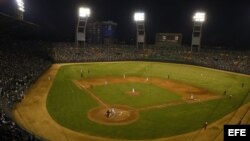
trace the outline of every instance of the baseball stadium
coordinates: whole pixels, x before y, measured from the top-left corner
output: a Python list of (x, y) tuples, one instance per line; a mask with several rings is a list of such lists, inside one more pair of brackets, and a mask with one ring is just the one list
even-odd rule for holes
[[(91, 19), (93, 9), (83, 6), (76, 10), (79, 14), (74, 22), (74, 40), (70, 41), (64, 38), (58, 40), (59, 34), (46, 33), (48, 29), (43, 29), (43, 23), (36, 23), (28, 18), (30, 10), (25, 10), (26, 2), (28, 9), (32, 2), (17, 0), (17, 13), (14, 17), (4, 9), (0, 11), (0, 62), (0, 141), (7, 141), (126, 141), (216, 141), (224, 141), (224, 125), (250, 125), (250, 48), (233, 49), (219, 48), (209, 45), (203, 46), (201, 41), (206, 39), (201, 38), (202, 28), (206, 28), (205, 21), (207, 13), (195, 13), (190, 32), (190, 42), (186, 40), (185, 33), (161, 32), (156, 33), (153, 44), (148, 39), (146, 21), (151, 19), (144, 17), (147, 13), (135, 11), (133, 16), (134, 40), (129, 39), (127, 43), (119, 42), (118, 31), (118, 24), (109, 20), (100, 22)], [(0, 6), (5, 4), (1, 1)]]

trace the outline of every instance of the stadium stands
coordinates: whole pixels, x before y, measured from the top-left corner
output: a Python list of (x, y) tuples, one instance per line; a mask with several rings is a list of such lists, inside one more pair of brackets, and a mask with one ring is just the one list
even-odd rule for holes
[(173, 62), (198, 65), (213, 68), (241, 73), (250, 74), (250, 52), (212, 50), (204, 49), (199, 53), (191, 53), (190, 48), (184, 47), (158, 47), (153, 45), (143, 49), (138, 49), (134, 46), (124, 45), (112, 45), (108, 46), (96, 45), (90, 45), (85, 48), (76, 48), (73, 43), (52, 43), (36, 41), (26, 41), (22, 39), (33, 39), (33, 34), (36, 34), (37, 30), (37, 26), (34, 24), (12, 18), (0, 13), (1, 27), (7, 27), (0, 31), (0, 71), (1, 69), (0, 78), (0, 140), (3, 141), (15, 140), (34, 141), (39, 140), (38, 138), (24, 130), (16, 124), (12, 117), (11, 111), (14, 106), (24, 98), (27, 90), (43, 72), (47, 70), (54, 61), (54, 63), (77, 62), (108, 61), (126, 61), (137, 60), (154, 61)]
[[(192, 64), (236, 72), (250, 74), (250, 66), (248, 65), (250, 61), (249, 52), (224, 51), (212, 50), (203, 50), (199, 53), (191, 53), (188, 48), (184, 47), (176, 48), (165, 48), (150, 46), (144, 49), (137, 49), (133, 46), (119, 45), (109, 46), (107, 47), (95, 45), (84, 48), (75, 48), (72, 43), (47, 43), (35, 41), (17, 41), (11, 42), (1, 43), (0, 52), (0, 70), (2, 71), (0, 75), (0, 94), (1, 98), (0, 111), (0, 117), (1, 133), (0, 131), (1, 140), (17, 140), (21, 138), (24, 140), (38, 140), (38, 139), (21, 128), (11, 119), (11, 110), (16, 103), (20, 102), (25, 95), (26, 91), (45, 70), (50, 66), (53, 61), (56, 63), (72, 62), (111, 61), (143, 60), (150, 61), (179, 62), (178, 63)], [(52, 62), (49, 56), (48, 55), (52, 56)]]
[(190, 48), (186, 47), (168, 47), (170, 48), (163, 47), (149, 46), (144, 49), (136, 49), (135, 46), (127, 46), (117, 45), (106, 47), (94, 45), (95, 46), (90, 46), (86, 48), (77, 48), (73, 47), (73, 44), (65, 43), (63, 46), (61, 42), (59, 45), (54, 44), (52, 51), (52, 57), (54, 61), (59, 63), (66, 62), (77, 62), (100, 61), (126, 61), (137, 60), (154, 61), (173, 62), (180, 63), (197, 65), (207, 67), (224, 70), (241, 73), (250, 74), (250, 60), (249, 51), (244, 52), (238, 51), (221, 50), (203, 49), (199, 53), (195, 52), (191, 53)]
[(0, 71), (1, 69), (0, 78), (0, 141), (15, 141), (19, 140), (26, 141), (35, 141), (40, 139), (29, 133), (20, 127), (16, 124), (12, 117), (11, 111), (15, 104), (21, 101), (24, 97), (26, 91), (34, 82), (51, 64), (51, 62), (49, 58), (45, 48), (42, 48), (43, 44), (37, 41), (19, 41), (17, 40), (29, 39), (33, 39), (34, 31), (33, 29), (37, 29), (36, 25), (26, 22), (18, 20), (0, 13), (0, 26), (5, 28), (0, 30)]
[(1, 129), (0, 127), (1, 133), (0, 131), (1, 140), (3, 141), (12, 139), (13, 140), (35, 140), (35, 138), (31, 135), (22, 129), (12, 120), (11, 115), (11, 109), (14, 107), (16, 103), (20, 102), (23, 98), (27, 89), (31, 86), (38, 77), (50, 66), (51, 62), (48, 60), (46, 55), (42, 57), (35, 54), (36, 48), (30, 46), (26, 43), (26, 47), (22, 47), (21, 45), (15, 43), (13, 46), (1, 46), (0, 53), (0, 68), (1, 72), (0, 77), (0, 94), (1, 98), (0, 102), (0, 123)]

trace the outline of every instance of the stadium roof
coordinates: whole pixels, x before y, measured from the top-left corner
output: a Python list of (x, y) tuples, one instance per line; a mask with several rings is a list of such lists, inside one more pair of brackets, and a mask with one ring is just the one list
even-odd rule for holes
[(28, 21), (23, 21), (7, 15), (0, 12), (0, 28), (1, 26), (0, 34), (0, 38), (3, 39), (31, 39), (37, 36), (37, 33), (39, 29), (39, 26), (33, 23), (27, 22)]

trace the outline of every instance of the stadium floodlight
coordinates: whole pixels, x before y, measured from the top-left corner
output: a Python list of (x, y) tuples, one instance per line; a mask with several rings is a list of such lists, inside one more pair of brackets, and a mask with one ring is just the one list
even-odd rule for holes
[(24, 12), (25, 11), (24, 8), (24, 4), (23, 0), (16, 0), (16, 1), (18, 8), (19, 11)]
[(134, 21), (139, 22), (143, 22), (145, 19), (145, 14), (142, 12), (136, 12), (134, 15)]
[(144, 48), (145, 42), (145, 22), (144, 24), (145, 18), (145, 13), (143, 12), (135, 12), (134, 15), (134, 20), (136, 24), (137, 32), (137, 40), (136, 44), (137, 48), (142, 47)]
[(199, 53), (200, 51), (201, 45), (202, 29), (203, 22), (205, 21), (206, 13), (202, 12), (196, 12), (193, 17), (194, 24), (192, 37), (191, 52), (193, 51), (193, 48), (197, 49)]
[(79, 17), (86, 18), (88, 18), (90, 16), (91, 12), (90, 13), (90, 8), (82, 7), (80, 7), (79, 10)]
[(91, 12), (90, 8), (86, 7), (80, 7), (79, 9), (77, 26), (76, 35), (77, 33), (76, 38), (76, 45), (78, 48), (78, 42), (84, 42), (84, 46), (85, 48), (86, 36), (86, 31), (88, 18), (90, 17)]
[(194, 16), (193, 15), (193, 20), (196, 22), (204, 22), (205, 20), (205, 16), (207, 15), (203, 12), (196, 12)]

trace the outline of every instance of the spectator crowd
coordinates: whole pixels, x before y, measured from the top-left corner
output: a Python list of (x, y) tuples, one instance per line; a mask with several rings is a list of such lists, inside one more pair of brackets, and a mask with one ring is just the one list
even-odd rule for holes
[(24, 97), (26, 91), (43, 72), (49, 67), (51, 63), (48, 59), (46, 54), (43, 56), (39, 50), (38, 54), (36, 47), (33, 47), (34, 43), (21, 43), (23, 44), (17, 43), (9, 44), (2, 43), (0, 47), (0, 71), (1, 69), (0, 78), (0, 136), (0, 140), (3, 141), (17, 140), (28, 141), (33, 141), (38, 140), (31, 134), (27, 132), (17, 125), (12, 118), (11, 110), (15, 105), (16, 103), (20, 102)]
[(75, 62), (114, 61), (130, 61), (134, 60), (174, 62), (198, 65), (213, 68), (241, 73), (250, 74), (250, 52), (219, 50), (203, 49), (199, 52), (191, 52), (189, 47), (165, 47), (149, 46), (139, 49), (134, 46), (122, 45), (111, 45), (107, 46), (93, 45), (89, 45), (86, 47), (75, 48), (73, 43), (44, 43), (36, 41), (30, 42), (0, 43), (0, 71), (1, 69), (0, 78), (0, 140), (3, 141), (15, 140), (34, 141), (39, 140), (39, 138), (27, 132), (16, 124), (12, 117), (11, 111), (15, 105), (23, 99), (28, 88), (38, 79), (41, 74), (49, 68), (52, 62), (57, 63)]
[(101, 61), (120, 61), (141, 60), (175, 62), (179, 63), (190, 64), (208, 67), (212, 68), (241, 73), (250, 74), (250, 51), (237, 51), (223, 50), (207, 49), (203, 49), (199, 52), (191, 52), (189, 47), (165, 47), (149, 46), (143, 49), (138, 49), (134, 46), (115, 45), (109, 46), (100, 46), (94, 45), (84, 48), (77, 48), (73, 46), (75, 45), (69, 44), (65, 44), (62, 46), (55, 45), (52, 49), (52, 57), (55, 62), (59, 63), (68, 62), (78, 62)]

